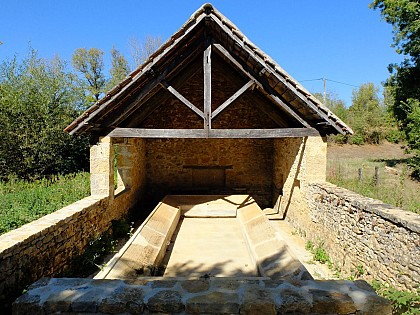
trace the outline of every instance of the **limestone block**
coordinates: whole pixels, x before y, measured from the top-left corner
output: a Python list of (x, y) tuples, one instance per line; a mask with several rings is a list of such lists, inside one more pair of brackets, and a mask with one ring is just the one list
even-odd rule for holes
[(343, 293), (320, 290), (310, 290), (313, 296), (313, 306), (311, 309), (311, 313), (326, 314), (351, 314), (356, 312), (356, 308), (352, 300), (349, 295)]
[(247, 238), (248, 238), (251, 244), (256, 245), (262, 242), (264, 242), (271, 238), (275, 237), (275, 232), (266, 216), (261, 213), (260, 215), (251, 220), (244, 224), (244, 228), (247, 234)]
[(210, 284), (208, 280), (186, 280), (181, 283), (182, 288), (186, 291), (190, 293), (195, 293), (205, 291), (209, 289), (210, 285)]
[(99, 312), (110, 314), (118, 314), (127, 312), (134, 314), (138, 314), (143, 312), (144, 306), (143, 300), (144, 296), (143, 289), (138, 287), (132, 286), (126, 286), (116, 289), (114, 294), (108, 294), (100, 303), (98, 309)]
[(279, 303), (276, 308), (279, 314), (311, 314), (311, 309), (312, 303), (306, 299), (303, 295), (296, 290), (288, 288), (280, 290), (278, 294), (281, 298)]
[(239, 313), (239, 297), (237, 293), (212, 292), (207, 294), (195, 296), (186, 300), (186, 312), (196, 314), (235, 314)]
[(163, 290), (150, 297), (147, 303), (147, 307), (150, 312), (166, 313), (170, 314), (183, 312), (184, 305), (181, 299), (181, 296), (179, 292), (170, 290)]
[(243, 301), (241, 305), (240, 314), (247, 314), (251, 315), (258, 314), (266, 314), (268, 315), (273, 314), (277, 314), (276, 307), (273, 297), (269, 291), (260, 289), (258, 286), (251, 286), (246, 288), (243, 298)]

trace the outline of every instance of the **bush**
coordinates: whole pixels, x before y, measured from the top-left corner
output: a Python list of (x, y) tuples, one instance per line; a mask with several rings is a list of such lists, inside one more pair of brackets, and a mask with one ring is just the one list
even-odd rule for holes
[(26, 179), (37, 179), (54, 174), (66, 174), (88, 169), (89, 153), (89, 143), (87, 137), (79, 136), (73, 137), (67, 134), (62, 130), (79, 115), (77, 109), (83, 99), (83, 93), (77, 86), (73, 75), (65, 71), (66, 65), (58, 58), (49, 61), (37, 57), (36, 51), (30, 50), (29, 55), (19, 63), (16, 58), (4, 61), (0, 66), (0, 127), (0, 180), (5, 180), (10, 176)]
[(395, 143), (399, 143), (404, 140), (404, 133), (396, 128), (392, 129), (390, 129), (385, 136), (385, 138), (388, 142)]
[(393, 314), (398, 314), (411, 315), (420, 314), (420, 287), (415, 291), (398, 290), (390, 285), (381, 283), (380, 281), (374, 280), (371, 284), (374, 289), (378, 294), (386, 298), (391, 301), (392, 306), (393, 310)]
[(364, 140), (363, 136), (362, 136), (358, 134), (354, 134), (353, 136), (349, 137), (349, 143), (352, 144), (356, 145), (360, 145), (364, 144)]

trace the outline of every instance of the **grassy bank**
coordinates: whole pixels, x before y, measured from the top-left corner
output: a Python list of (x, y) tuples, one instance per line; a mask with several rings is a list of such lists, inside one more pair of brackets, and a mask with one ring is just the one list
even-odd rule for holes
[[(420, 214), (420, 183), (413, 180), (409, 177), (410, 171), (406, 163), (409, 157), (404, 154), (404, 150), (397, 145), (386, 144), (381, 146), (363, 145), (365, 146), (333, 146), (328, 148), (329, 152), (327, 167), (327, 180), (332, 183), (348, 189), (365, 196), (381, 200), (386, 203)], [(375, 176), (375, 167), (377, 167), (379, 178), (377, 184)], [(361, 171), (361, 178), (359, 174), (359, 168)]]
[(51, 179), (44, 179), (30, 182), (12, 179), (7, 182), (0, 182), (0, 194), (1, 198), (0, 209), (0, 234), (2, 234), (44, 216), (89, 195), (89, 173), (79, 173), (63, 176), (57, 176)]

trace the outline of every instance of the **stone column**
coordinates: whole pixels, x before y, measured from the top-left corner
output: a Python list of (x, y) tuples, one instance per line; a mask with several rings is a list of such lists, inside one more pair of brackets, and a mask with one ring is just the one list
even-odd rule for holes
[(112, 140), (112, 138), (108, 137), (102, 137), (97, 144), (92, 146), (90, 150), (90, 178), (91, 196), (108, 196), (113, 199), (114, 193), (114, 169), (113, 165), (114, 161), (114, 150)]
[(325, 182), (326, 180), (327, 149), (327, 142), (326, 137), (316, 136), (318, 137), (312, 136), (314, 137), (308, 137), (306, 143), (305, 148), (306, 154), (305, 183), (317, 182)]
[(133, 177), (133, 169), (135, 162), (135, 153), (136, 147), (134, 143), (135, 139), (127, 139), (127, 138), (123, 141), (119, 142), (117, 146), (117, 173), (118, 171), (117, 178), (118, 178), (117, 191), (119, 191), (132, 188), (133, 182), (132, 183)]

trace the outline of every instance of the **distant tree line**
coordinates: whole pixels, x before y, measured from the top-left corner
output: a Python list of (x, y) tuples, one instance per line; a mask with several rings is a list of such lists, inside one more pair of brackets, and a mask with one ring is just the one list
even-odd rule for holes
[[(359, 86), (359, 88), (353, 90), (351, 106), (347, 107), (343, 100), (341, 100), (332, 94), (327, 94), (325, 101), (328, 108), (353, 129), (354, 135), (336, 135), (328, 137), (328, 141), (343, 144), (347, 143), (359, 145), (366, 144), (379, 144), (386, 140), (390, 142), (397, 143), (404, 140), (404, 135), (397, 127), (397, 121), (390, 110), (391, 96), (389, 92), (385, 88), (382, 99), (378, 94), (380, 88), (371, 83), (367, 83)], [(315, 97), (322, 101), (324, 100), (322, 93), (314, 93)]]
[(130, 67), (128, 61), (114, 46), (111, 50), (111, 67), (108, 76), (105, 72), (104, 59), (104, 52), (96, 48), (77, 48), (71, 59), (72, 68), (64, 61), (57, 56), (49, 60), (39, 57), (35, 49), (29, 48), (28, 54), (21, 60), (16, 57), (1, 61), (0, 70), (0, 180), (6, 180), (12, 177), (27, 179), (35, 179), (57, 174), (64, 174), (87, 170), (89, 166), (89, 136), (70, 136), (62, 130), (85, 110), (92, 105), (114, 86), (124, 79), (131, 70), (145, 60), (147, 56), (142, 54), (153, 52), (161, 43), (160, 38), (147, 37), (143, 44), (132, 41), (131, 48), (137, 50), (137, 55), (133, 55), (134, 65)]

